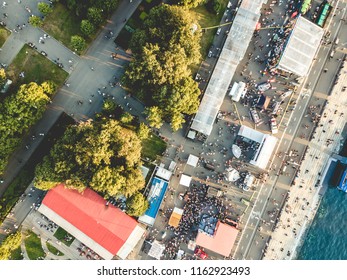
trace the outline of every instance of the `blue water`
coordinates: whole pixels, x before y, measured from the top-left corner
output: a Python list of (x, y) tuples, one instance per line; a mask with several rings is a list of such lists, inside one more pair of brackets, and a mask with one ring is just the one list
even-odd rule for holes
[(334, 188), (329, 188), (326, 192), (323, 198), (318, 211), (305, 239), (304, 243), (298, 255), (298, 259), (303, 260), (347, 260), (347, 194)]

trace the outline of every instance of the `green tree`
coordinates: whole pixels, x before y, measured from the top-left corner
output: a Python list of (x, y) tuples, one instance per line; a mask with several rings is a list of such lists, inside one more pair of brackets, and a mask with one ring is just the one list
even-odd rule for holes
[(177, 3), (179, 5), (189, 8), (194, 8), (206, 2), (204, 1), (206, 0), (178, 0)]
[(95, 28), (93, 24), (88, 20), (82, 20), (80, 26), (81, 31), (84, 35), (88, 37), (88, 36), (92, 35), (95, 31)]
[(74, 36), (71, 36), (71, 43), (70, 41), (71, 46), (75, 51), (79, 52), (83, 51), (86, 47), (87, 46), (86, 43), (85, 39), (80, 36), (76, 35), (72, 35)]
[(120, 120), (120, 122), (124, 124), (129, 124), (133, 121), (134, 117), (134, 116), (129, 113), (129, 112), (125, 112), (121, 115)]
[(103, 119), (97, 122), (88, 121), (68, 128), (61, 139), (55, 144), (50, 153), (36, 168), (35, 175), (35, 184), (37, 187), (45, 190), (55, 186), (59, 182), (63, 183), (68, 187), (77, 189), (81, 191), (88, 186), (99, 192), (112, 196), (119, 194), (130, 196), (135, 192), (144, 187), (144, 180), (141, 172), (139, 168), (141, 164), (141, 141), (134, 132), (121, 126), (118, 121)]
[(38, 6), (38, 8), (39, 12), (40, 12), (44, 15), (46, 16), (47, 15), (51, 13), (52, 13), (53, 10), (49, 4), (43, 2), (39, 2), (37, 6)]
[(19, 86), (20, 87), (16, 93), (4, 99), (0, 104), (0, 174), (2, 174), (7, 164), (7, 161), (12, 152), (18, 147), (24, 134), (28, 131), (30, 127), (38, 121), (42, 116), (50, 99), (48, 95), (46, 83), (39, 85), (35, 83), (30, 83)]
[(0, 260), (9, 260), (10, 257), (12, 252), (20, 246), (22, 238), (20, 230), (16, 232), (11, 234), (6, 237), (2, 242), (0, 246)]
[(161, 127), (163, 120), (171, 123), (173, 129), (176, 130), (181, 127), (184, 120), (184, 114), (194, 114), (198, 109), (200, 93), (197, 82), (192, 79), (191, 67), (199, 62), (200, 58), (200, 44), (201, 32), (199, 27), (191, 13), (186, 8), (177, 6), (170, 6), (165, 4), (153, 8), (144, 23), (144, 27), (136, 31), (131, 39), (130, 46), (134, 55), (134, 59), (130, 63), (125, 73), (124, 80), (125, 85), (143, 99), (149, 109), (146, 111), (150, 125), (157, 128)]
[(151, 106), (153, 107), (147, 107), (145, 110), (145, 114), (147, 115), (147, 119), (151, 127), (158, 128), (158, 129), (163, 125), (163, 121), (162, 116), (163, 118), (163, 113), (161, 109), (160, 108), (156, 106)]
[(43, 90), (43, 91), (47, 96), (51, 96), (56, 90), (56, 84), (55, 86), (54, 82), (50, 81), (46, 81), (42, 83), (41, 86)]
[(7, 78), (6, 73), (4, 68), (1, 68), (0, 71), (0, 89), (2, 89), (6, 82)]
[(225, 5), (223, 8), (223, 2), (220, 0), (209, 0), (206, 4), (206, 8), (212, 13), (219, 14), (224, 11), (222, 10), (225, 9)]
[(94, 7), (90, 7), (89, 9), (88, 7), (87, 18), (88, 20), (94, 24), (94, 26), (98, 26), (102, 23), (103, 19), (102, 13), (102, 9)]
[(38, 16), (32, 16), (30, 17), (29, 18), (29, 22), (32, 26), (37, 27), (41, 27), (43, 23), (40, 17)]
[(147, 200), (141, 193), (138, 192), (134, 194), (126, 200), (126, 207), (127, 205), (126, 211), (128, 215), (137, 217), (143, 215), (148, 208), (149, 207), (149, 203)]
[(144, 123), (140, 123), (140, 124), (137, 129), (137, 134), (140, 139), (143, 140), (148, 138), (150, 133), (150, 128)]

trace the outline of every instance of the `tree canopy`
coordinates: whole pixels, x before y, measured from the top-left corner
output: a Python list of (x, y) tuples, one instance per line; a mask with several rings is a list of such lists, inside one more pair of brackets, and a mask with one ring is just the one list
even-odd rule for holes
[(12, 251), (16, 249), (20, 246), (22, 238), (20, 230), (16, 232), (7, 236), (3, 241), (0, 246), (0, 260), (9, 260), (11, 255)]
[(61, 139), (55, 144), (50, 153), (36, 168), (36, 179), (35, 186), (41, 189), (47, 190), (53, 187), (58, 183), (62, 182), (68, 187), (82, 191), (88, 186), (97, 191), (109, 196), (113, 196), (122, 194), (128, 197), (144, 187), (144, 179), (140, 170), (141, 160), (141, 142), (135, 132), (121, 126), (118, 121), (110, 119), (97, 122), (88, 121), (69, 127), (66, 131)]
[(126, 204), (127, 208), (126, 209), (126, 213), (131, 216), (135, 216), (137, 217), (143, 215), (148, 208), (149, 207), (149, 203), (148, 201), (141, 193), (137, 192), (127, 199)]
[(48, 4), (44, 2), (39, 2), (37, 6), (38, 6), (38, 10), (44, 15), (48, 15), (48, 14), (52, 13), (53, 10), (51, 6)]
[(7, 78), (6, 72), (5, 72), (4, 68), (1, 68), (0, 71), (0, 89), (2, 89), (6, 82)]
[(184, 114), (194, 114), (198, 108), (200, 91), (196, 82), (192, 79), (191, 66), (198, 63), (200, 59), (200, 45), (201, 31), (190, 12), (185, 7), (163, 5), (152, 8), (144, 23), (144, 27), (136, 31), (131, 40), (130, 44), (134, 57), (126, 71), (124, 82), (134, 93), (146, 101), (148, 107), (151, 107), (147, 111), (149, 120), (152, 126), (159, 128), (164, 120), (171, 123), (174, 130), (179, 129), (184, 121)]
[(9, 157), (17, 147), (20, 144), (22, 136), (28, 131), (30, 127), (38, 121), (42, 116), (50, 99), (50, 96), (55, 89), (55, 85), (51, 82), (45, 82), (40, 85), (33, 82), (32, 83), (21, 85), (17, 93), (10, 96), (0, 103), (0, 175), (4, 172)]

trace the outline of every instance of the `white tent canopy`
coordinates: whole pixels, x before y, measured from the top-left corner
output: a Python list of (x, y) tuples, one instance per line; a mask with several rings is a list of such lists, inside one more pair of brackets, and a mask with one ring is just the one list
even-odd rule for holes
[(242, 152), (240, 147), (235, 144), (233, 144), (232, 147), (232, 152), (235, 157), (238, 158), (241, 156)]
[(199, 160), (199, 158), (197, 156), (190, 154), (187, 161), (187, 164), (192, 166), (195, 167), (196, 167)]
[(231, 182), (233, 182), (237, 181), (240, 177), (239, 173), (236, 169), (232, 168), (228, 168), (226, 171), (226, 179)]
[(169, 181), (172, 175), (172, 172), (160, 166), (158, 168), (157, 167), (156, 176), (161, 178), (167, 181)]
[(205, 135), (209, 136), (212, 130), (214, 122), (222, 104), (227, 91), (237, 67), (239, 63), (243, 58), (254, 32), (257, 23), (260, 17), (260, 9), (265, 0), (243, 0), (239, 7), (225, 42), (206, 89), (197, 113), (190, 128)]
[(190, 176), (183, 174), (182, 173), (179, 184), (184, 186), (188, 187), (190, 186), (191, 178), (192, 180), (191, 176)]
[(317, 51), (324, 33), (324, 31), (322, 28), (301, 16), (299, 16), (296, 21), (295, 26), (291, 34), (278, 66), (276, 67), (285, 71), (293, 73), (299, 76), (306, 76), (309, 70), (311, 64)]
[(148, 253), (148, 255), (158, 260), (160, 259), (163, 254), (163, 252), (165, 249), (165, 245), (164, 245), (160, 243), (156, 240), (154, 240), (151, 245), (152, 245)]

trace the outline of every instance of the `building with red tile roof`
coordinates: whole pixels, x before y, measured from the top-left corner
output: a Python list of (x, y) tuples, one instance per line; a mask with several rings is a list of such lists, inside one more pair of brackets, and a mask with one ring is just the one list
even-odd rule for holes
[(75, 190), (65, 188), (62, 183), (47, 192), (38, 211), (57, 224), (91, 249), (104, 259), (111, 259), (115, 256), (121, 259), (126, 259), (128, 255), (133, 249), (139, 241), (143, 235), (145, 230), (140, 226), (137, 221), (123, 212), (119, 208), (107, 203), (105, 199), (89, 188), (87, 188), (81, 193)]

